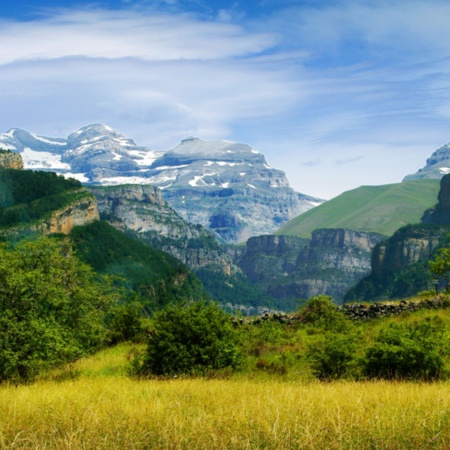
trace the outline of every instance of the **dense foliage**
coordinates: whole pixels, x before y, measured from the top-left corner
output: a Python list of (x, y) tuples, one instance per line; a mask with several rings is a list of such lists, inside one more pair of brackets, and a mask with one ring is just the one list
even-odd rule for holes
[(436, 379), (441, 377), (444, 367), (444, 356), (446, 349), (442, 322), (422, 321), (408, 325), (402, 324), (393, 324), (385, 330), (381, 330), (373, 344), (366, 349), (364, 364), (364, 373), (370, 377), (391, 379), (396, 378), (408, 379), (412, 378), (419, 379)]
[(51, 172), (34, 172), (30, 170), (20, 170), (0, 168), (0, 228), (11, 227), (23, 223), (27, 223), (46, 216), (48, 214), (70, 203), (73, 199), (73, 191), (81, 188), (81, 183), (74, 179), (65, 179), (64, 177)]
[(74, 360), (100, 347), (105, 337), (104, 318), (110, 307), (116, 300), (111, 282), (106, 278), (99, 278), (89, 266), (80, 262), (73, 254), (69, 244), (54, 239), (42, 238), (37, 241), (18, 244), (14, 249), (4, 245), (0, 247), (0, 380), (30, 380), (41, 370)]
[(71, 237), (80, 258), (101, 273), (118, 275), (124, 278), (123, 285), (131, 294), (137, 294), (138, 299), (145, 307), (148, 312), (157, 310), (172, 302), (197, 299), (204, 299), (208, 297), (198, 279), (184, 266), (173, 257), (154, 248), (117, 230), (105, 222), (99, 221), (88, 225), (74, 228)]
[(196, 274), (203, 284), (206, 290), (214, 300), (219, 301), (223, 304), (236, 304), (238, 299), (242, 299), (243, 305), (256, 307), (262, 305), (273, 308), (277, 308), (285, 310), (291, 309), (296, 305), (282, 300), (277, 300), (256, 286), (243, 274), (239, 273), (228, 275), (222, 271), (212, 268), (205, 267), (200, 269), (196, 270)]
[(224, 369), (228, 367), (235, 368), (239, 365), (240, 355), (237, 343), (237, 338), (228, 315), (215, 303), (196, 302), (188, 304), (171, 305), (155, 315), (154, 324), (154, 331), (150, 337), (145, 355), (136, 371), (141, 375), (203, 374), (210, 370)]

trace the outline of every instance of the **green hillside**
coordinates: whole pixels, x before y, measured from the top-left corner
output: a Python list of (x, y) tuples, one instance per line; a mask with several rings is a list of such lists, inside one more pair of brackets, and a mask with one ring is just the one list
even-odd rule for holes
[(30, 170), (21, 170), (0, 168), (0, 229), (5, 229), (45, 219), (54, 211), (65, 206), (82, 197), (91, 196), (88, 191), (83, 190), (80, 182), (73, 179), (66, 179), (62, 176), (51, 172), (34, 172)]
[(71, 237), (80, 259), (90, 265), (99, 273), (106, 274), (118, 275), (124, 278), (124, 287), (138, 295), (139, 300), (146, 306), (149, 312), (163, 307), (170, 302), (176, 302), (184, 300), (204, 299), (208, 297), (200, 281), (183, 265), (173, 257), (119, 231), (104, 221), (100, 221), (87, 225), (72, 229)]
[(376, 232), (388, 236), (392, 235), (396, 230), (405, 225), (419, 222), (425, 210), (436, 204), (441, 180), (418, 180), (409, 182), (378, 186), (364, 186), (348, 191), (301, 215), (292, 220), (275, 233), (281, 235), (289, 235), (309, 238), (313, 230), (321, 228), (344, 228), (359, 231)]

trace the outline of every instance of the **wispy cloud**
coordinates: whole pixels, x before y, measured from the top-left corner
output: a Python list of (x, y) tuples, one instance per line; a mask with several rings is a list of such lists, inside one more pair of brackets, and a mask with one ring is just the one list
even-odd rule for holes
[(83, 10), (60, 10), (55, 14), (33, 22), (2, 21), (0, 29), (0, 39), (2, 43), (2, 51), (0, 55), (0, 65), (20, 60), (53, 59), (75, 56), (82, 56), (94, 58), (116, 58), (133, 57), (151, 61), (192, 60), (227, 58), (259, 53), (274, 44), (276, 38), (268, 33), (247, 33), (238, 25), (225, 23), (202, 21), (188, 14), (171, 15), (130, 11), (107, 11), (99, 9), (87, 9)]
[(283, 1), (245, 2), (246, 10), (237, 2), (229, 8), (214, 8), (209, 1), (197, 0), (190, 3), (172, 0), (167, 2), (123, 1), (118, 11), (99, 7), (45, 10), (34, 20), (25, 22), (0, 19), (0, 121), (4, 129), (19, 126), (41, 134), (64, 136), (78, 127), (91, 122), (104, 122), (133, 137), (139, 144), (163, 148), (174, 146), (183, 136), (194, 135), (207, 139), (223, 138), (247, 142), (265, 154), (271, 165), (285, 170), (295, 189), (325, 198), (366, 182), (393, 182), (422, 166), (427, 156), (438, 146), (449, 140), (450, 96), (450, 3), (443, 0), (383, 0)]

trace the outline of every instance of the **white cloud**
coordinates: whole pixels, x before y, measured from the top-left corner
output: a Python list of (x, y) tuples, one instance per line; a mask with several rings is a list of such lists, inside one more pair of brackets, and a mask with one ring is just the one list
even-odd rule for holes
[(268, 33), (248, 33), (238, 25), (225, 23), (201, 21), (188, 14), (171, 15), (151, 13), (144, 14), (133, 11), (109, 11), (93, 9), (89, 10), (61, 10), (57, 14), (32, 22), (23, 22), (3, 21), (0, 25), (0, 40), (2, 44), (2, 51), (0, 55), (0, 65), (20, 60), (53, 59), (75, 56), (84, 56), (94, 58), (117, 58), (132, 57), (155, 61), (166, 61), (184, 59), (206, 59), (227, 58), (257, 53), (275, 44), (275, 38)]
[[(44, 15), (37, 21), (22, 22), (4, 21), (0, 23), (0, 120), (3, 130), (17, 125), (39, 134), (64, 137), (78, 127), (95, 122), (106, 123), (135, 139), (137, 143), (160, 149), (173, 147), (181, 138), (192, 135), (207, 139), (226, 139), (248, 143), (266, 155), (270, 165), (287, 171), (291, 184), (298, 190), (313, 195), (329, 197), (358, 185), (400, 181), (405, 175), (418, 169), (435, 148), (450, 140), (450, 28), (446, 23), (450, 13), (450, 3), (442, 0), (391, 0), (367, 1), (337, 0), (324, 2), (306, 2), (307, 6), (292, 6), (253, 21), (243, 16), (237, 8), (210, 14), (208, 20), (188, 13), (162, 13), (155, 10), (108, 11), (99, 9), (62, 10)], [(337, 159), (349, 164), (336, 164)]]

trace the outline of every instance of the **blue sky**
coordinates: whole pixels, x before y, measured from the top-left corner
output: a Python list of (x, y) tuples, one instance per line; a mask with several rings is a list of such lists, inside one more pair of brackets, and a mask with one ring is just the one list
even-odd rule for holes
[(189, 0), (123, 0), (94, 2), (58, 0), (25, 1), (5, 3), (0, 9), (0, 133), (12, 127), (20, 127), (41, 135), (63, 137), (88, 123), (101, 122), (113, 127), (142, 145), (158, 150), (170, 149), (186, 136), (244, 142), (265, 154), (270, 165), (285, 171), (292, 186), (298, 191), (326, 199), (362, 185), (394, 183), (423, 166), (433, 150), (450, 141), (450, 7), (448, 0), (309, 0), (301, 1), (281, 0), (219, 1)]

